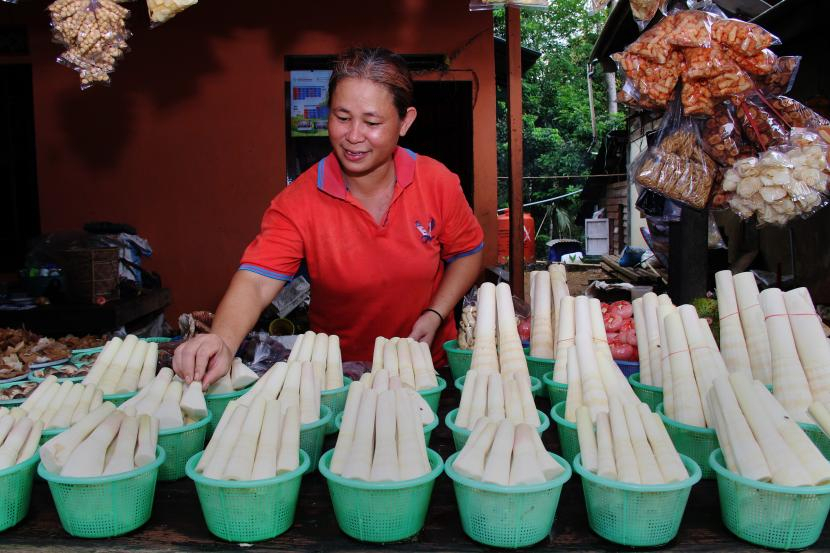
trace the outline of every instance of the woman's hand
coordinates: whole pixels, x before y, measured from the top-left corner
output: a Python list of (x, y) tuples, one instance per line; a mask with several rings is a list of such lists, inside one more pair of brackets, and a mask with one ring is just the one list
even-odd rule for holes
[(431, 346), (436, 333), (442, 322), (438, 314), (431, 311), (425, 311), (416, 321), (409, 336), (419, 342), (424, 342)]
[(208, 386), (226, 374), (230, 368), (233, 358), (233, 353), (222, 338), (215, 334), (199, 334), (188, 340), (177, 347), (174, 353), (173, 368), (174, 372), (188, 384), (194, 381), (201, 381), (203, 390), (207, 390)]

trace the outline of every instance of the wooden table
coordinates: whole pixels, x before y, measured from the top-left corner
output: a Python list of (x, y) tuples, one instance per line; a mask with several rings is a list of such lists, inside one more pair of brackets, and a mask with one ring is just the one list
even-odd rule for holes
[[(138, 530), (124, 536), (103, 540), (86, 540), (70, 537), (62, 529), (46, 483), (35, 480), (30, 514), (18, 526), (0, 534), (0, 552), (34, 550), (41, 553), (72, 550), (95, 551), (144, 551), (189, 550), (208, 551), (239, 550), (239, 546), (222, 541), (210, 534), (204, 523), (194, 485), (186, 478), (176, 482), (158, 484), (153, 514), (148, 523)], [(306, 551), (364, 551), (381, 549), (376, 545), (360, 543), (346, 536), (338, 528), (331, 505), (325, 481), (317, 472), (304, 477), (294, 526), (283, 535), (241, 550)], [(678, 536), (663, 549), (689, 551), (762, 551), (734, 537), (721, 522), (715, 481), (702, 481), (693, 488)], [(384, 546), (384, 551), (481, 551), (487, 549), (466, 537), (462, 530), (450, 479), (443, 475), (436, 482), (425, 526), (418, 536), (406, 542)], [(625, 548), (604, 540), (592, 532), (588, 525), (579, 477), (575, 474), (563, 490), (552, 535), (529, 551), (618, 551)], [(454, 452), (450, 430), (443, 424), (443, 416), (458, 404), (459, 393), (450, 385), (443, 395), (440, 408), (441, 424), (433, 431), (431, 445), (445, 459)], [(557, 434), (553, 425), (544, 435), (545, 443), (553, 450), (559, 452)], [(826, 529), (814, 549), (827, 549), (830, 545), (830, 537)], [(549, 411), (548, 399), (537, 399), (540, 409)], [(327, 439), (324, 450), (333, 447), (333, 436)]]

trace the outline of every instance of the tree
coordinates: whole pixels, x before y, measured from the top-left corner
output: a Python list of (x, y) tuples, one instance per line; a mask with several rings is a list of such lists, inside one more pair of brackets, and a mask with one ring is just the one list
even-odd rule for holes
[[(622, 114), (609, 115), (607, 109), (607, 91), (602, 73), (598, 70), (592, 77), (597, 130), (597, 142), (592, 134), (586, 70), (592, 48), (607, 16), (606, 10), (590, 15), (585, 8), (583, 0), (555, 0), (547, 10), (522, 10), (522, 45), (543, 53), (538, 61), (525, 75), (523, 85), (524, 174), (529, 177), (574, 176), (588, 175), (602, 137), (610, 130), (622, 127), (624, 120)], [(585, 178), (526, 179), (524, 189), (525, 202), (544, 199), (580, 189)], [(508, 136), (506, 90), (499, 86), (497, 93), (498, 174), (509, 175), (507, 152)], [(546, 215), (563, 223), (570, 216), (572, 222), (580, 203), (579, 195), (557, 203), (560, 212), (546, 213), (547, 205), (530, 210), (538, 224)], [(495, 13), (495, 35), (505, 36), (504, 11)], [(537, 255), (545, 255), (549, 232), (540, 232), (537, 238)], [(499, 204), (506, 208), (508, 180), (500, 179)], [(561, 225), (557, 224), (554, 234), (562, 233)]]

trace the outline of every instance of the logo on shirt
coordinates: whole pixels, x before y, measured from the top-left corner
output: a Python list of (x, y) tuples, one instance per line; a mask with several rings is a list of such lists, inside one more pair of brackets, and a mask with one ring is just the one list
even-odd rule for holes
[(430, 218), (428, 228), (425, 228), (420, 221), (416, 220), (414, 225), (420, 234), (422, 242), (426, 243), (430, 242), (433, 238), (432, 234), (435, 228), (436, 224), (434, 218)]

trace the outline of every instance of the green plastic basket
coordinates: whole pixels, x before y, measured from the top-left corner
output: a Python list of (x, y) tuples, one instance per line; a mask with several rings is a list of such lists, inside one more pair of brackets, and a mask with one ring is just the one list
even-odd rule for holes
[(453, 381), (464, 375), (470, 368), (472, 357), (472, 349), (459, 349), (457, 340), (451, 340), (443, 343), (443, 348), (447, 355)]
[(440, 377), (436, 377), (439, 384), (435, 387), (423, 390), (418, 390), (418, 392), (424, 399), (437, 416), (441, 394), (447, 385), (447, 381)]
[(751, 480), (729, 471), (724, 465), (721, 449), (717, 449), (710, 454), (709, 462), (716, 473), (723, 522), (730, 531), (741, 539), (767, 548), (784, 549), (803, 549), (815, 543), (820, 537), (830, 510), (830, 485), (797, 487), (787, 487)]
[(117, 407), (119, 406), (136, 395), (139, 392), (134, 392), (125, 393), (117, 394), (107, 394), (103, 396), (103, 401), (108, 401), (113, 403)]
[(821, 429), (818, 425), (809, 423), (798, 423), (799, 425), (824, 456), (826, 458), (830, 459), (830, 439)]
[(158, 444), (166, 451), (166, 459), (159, 469), (158, 479), (162, 481), (172, 481), (185, 477), (185, 467), (189, 459), (195, 454), (203, 450), (205, 445), (206, 432), (212, 416), (208, 410), (207, 417), (191, 424), (180, 427), (160, 430), (158, 436)]
[(674, 420), (665, 415), (662, 403), (657, 406), (656, 412), (662, 420), (671, 439), (679, 453), (689, 456), (701, 467), (703, 479), (715, 479), (715, 473), (708, 463), (710, 453), (720, 446), (714, 429), (688, 425)]
[(321, 455), (326, 432), (327, 425), (333, 420), (332, 411), (326, 406), (321, 404), (319, 419), (311, 423), (301, 424), (300, 439), (300, 448), (306, 452), (309, 456), (310, 462), (306, 472), (313, 472), (316, 468)]
[[(63, 382), (67, 381), (72, 382), (82, 382), (86, 377), (86, 375), (75, 376), (67, 377), (61, 377), (55, 374), (58, 382)], [(28, 380), (34, 382), (41, 383), (46, 380), (47, 377), (36, 376), (36, 373), (40, 370), (34, 370), (28, 373)]]
[(114, 475), (90, 478), (65, 477), (49, 472), (41, 462), (38, 466), (38, 474), (47, 481), (64, 530), (72, 536), (87, 538), (104, 538), (122, 535), (138, 528), (147, 522), (151, 514), (159, 467), (164, 463), (166, 456), (163, 448), (157, 447), (156, 458), (153, 462), (132, 471)]
[(517, 548), (530, 546), (548, 537), (552, 529), (563, 485), (571, 478), (572, 469), (564, 459), (554, 454), (550, 454), (564, 469), (563, 473), (550, 481), (540, 484), (507, 487), (484, 483), (463, 476), (454, 471), (453, 464), (459, 453), (453, 453), (445, 463), (445, 472), (453, 482), (456, 499), (464, 532), (475, 541), (489, 546), (505, 548)]
[(572, 463), (574, 458), (580, 451), (576, 424), (565, 419), (565, 409), (566, 403), (563, 401), (556, 404), (551, 410), (551, 417), (556, 424), (562, 455), (565, 459)]
[(567, 392), (567, 384), (558, 383), (553, 380), (553, 372), (551, 371), (543, 375), (542, 381), (546, 389), (551, 405), (555, 405), (566, 400)]
[[(425, 441), (426, 446), (429, 447), (432, 431), (438, 426), (439, 420), (436, 415), (432, 423), (423, 426)], [(342, 425), (343, 413), (339, 413), (335, 418), (334, 423), (338, 432)]]
[(430, 472), (418, 478), (399, 482), (369, 482), (344, 478), (331, 472), (329, 467), (333, 450), (326, 452), (320, 460), (319, 467), (321, 474), (326, 478), (336, 519), (341, 530), (349, 536), (358, 540), (368, 542), (387, 543), (407, 539), (418, 533), (423, 526), (429, 505), (434, 483), (443, 470), (444, 464), (439, 454), (428, 448), (427, 453), (431, 468)]
[[(344, 385), (338, 388), (329, 390), (325, 390), (321, 392), (321, 404), (329, 407), (334, 417), (343, 412), (348, 393), (349, 387), (352, 381), (350, 378), (344, 376)], [(334, 418), (326, 425), (325, 433), (328, 435), (336, 432), (337, 430), (334, 425)]]
[[(472, 431), (454, 424), (458, 409), (454, 409), (447, 414), (445, 418), (445, 425), (451, 430), (456, 451), (461, 451), (469, 437)], [(550, 425), (550, 419), (542, 411), (537, 410), (541, 423), (536, 429), (540, 436), (544, 431), (548, 429)]]
[[(526, 355), (526, 360), (529, 372), (532, 377), (534, 377), (541, 382), (545, 374), (552, 372), (556, 361), (553, 359), (540, 358)], [(534, 391), (535, 395), (540, 397), (544, 396), (544, 391), (540, 389)]]
[(676, 536), (685, 510), (691, 487), (701, 479), (701, 468), (690, 458), (681, 454), (681, 459), (690, 476), (685, 480), (668, 484), (646, 485), (631, 484), (603, 478), (585, 469), (581, 464), (581, 455), (576, 455), (572, 467), (581, 477), (590, 528), (605, 539), (621, 545), (635, 547), (653, 547), (665, 544)]
[[(537, 378), (530, 375), (531, 391), (534, 395), (539, 395), (538, 393), (542, 386), (541, 381)], [(459, 391), (463, 391), (464, 384), (466, 380), (466, 375), (465, 375), (455, 380), (454, 385)]]
[(212, 418), (208, 426), (207, 435), (208, 439), (212, 435), (221, 418), (223, 413), (229, 402), (244, 395), (253, 385), (233, 392), (222, 394), (204, 395), (208, 410), (212, 413)]
[(298, 468), (293, 471), (281, 474), (273, 478), (249, 481), (229, 481), (206, 478), (195, 470), (203, 452), (196, 453), (188, 461), (185, 468), (187, 476), (194, 481), (205, 522), (210, 532), (222, 539), (232, 542), (254, 542), (273, 538), (283, 533), (293, 525), (303, 473), (307, 472), (310, 463), (308, 454), (300, 449), (300, 463)]
[(36, 467), (39, 461), (39, 451), (36, 451), (29, 459), (0, 471), (0, 504), (2, 508), (0, 512), (0, 532), (16, 525), (25, 517), (29, 510), (32, 486)]
[[(654, 386), (643, 384), (640, 381), (640, 373), (638, 372), (631, 375), (628, 380), (636, 395), (641, 401), (647, 404), (652, 411), (656, 411), (657, 406), (663, 402), (663, 393), (662, 388)], [(705, 462), (704, 464), (699, 466), (705, 466)]]

